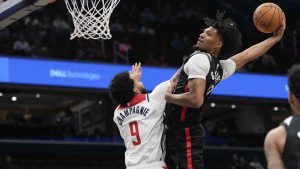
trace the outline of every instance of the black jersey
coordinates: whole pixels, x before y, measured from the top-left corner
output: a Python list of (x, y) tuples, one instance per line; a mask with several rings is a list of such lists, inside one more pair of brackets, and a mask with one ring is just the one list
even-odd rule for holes
[[(176, 85), (173, 93), (176, 94), (184, 93), (189, 91), (188, 86), (188, 76), (184, 71), (184, 66), (188, 61), (191, 57), (197, 54), (202, 54), (206, 55), (202, 57), (208, 57), (210, 68), (208, 73), (206, 76), (206, 83), (204, 95), (204, 102), (206, 99), (211, 93), (214, 87), (221, 81), (223, 74), (223, 70), (221, 66), (220, 61), (216, 58), (210, 56), (209, 54), (198, 51), (196, 51), (185, 59)], [(190, 126), (197, 125), (201, 122), (202, 118), (201, 108), (192, 108), (184, 107), (170, 103), (167, 103), (165, 112), (166, 114), (166, 120), (169, 128), (186, 127)]]
[(286, 119), (282, 124), (285, 128), (287, 133), (287, 136), (282, 157), (286, 169), (300, 169), (300, 115), (295, 115)]

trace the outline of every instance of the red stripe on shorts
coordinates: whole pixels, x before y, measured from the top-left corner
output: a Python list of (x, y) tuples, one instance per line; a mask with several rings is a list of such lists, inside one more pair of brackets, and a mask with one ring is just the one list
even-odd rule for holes
[(185, 128), (186, 142), (186, 149), (187, 163), (188, 169), (193, 169), (192, 158), (192, 147), (191, 143), (190, 130), (189, 128)]

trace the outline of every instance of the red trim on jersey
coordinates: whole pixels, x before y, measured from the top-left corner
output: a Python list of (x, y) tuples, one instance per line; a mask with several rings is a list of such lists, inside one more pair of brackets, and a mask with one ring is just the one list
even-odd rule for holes
[(190, 130), (189, 128), (185, 128), (186, 142), (186, 149), (187, 165), (188, 169), (193, 169), (192, 158), (192, 147), (191, 143)]
[(139, 94), (137, 95), (129, 102), (125, 105), (119, 105), (119, 107), (117, 108), (124, 109), (122, 108), (127, 108), (135, 105), (141, 102), (146, 100), (146, 94)]
[(169, 169), (165, 166), (163, 166), (163, 169)]
[[(186, 110), (187, 108), (186, 107), (182, 107), (180, 118), (180, 122), (184, 123), (183, 122), (185, 121), (186, 115)], [(188, 86), (187, 84), (184, 88), (184, 92), (188, 92), (189, 90)]]

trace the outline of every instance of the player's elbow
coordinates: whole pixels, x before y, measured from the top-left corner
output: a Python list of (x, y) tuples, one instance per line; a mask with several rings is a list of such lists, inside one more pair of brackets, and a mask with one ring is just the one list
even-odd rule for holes
[(203, 104), (203, 97), (193, 97), (195, 98), (191, 99), (191, 103), (192, 101), (191, 106), (193, 108), (200, 108)]

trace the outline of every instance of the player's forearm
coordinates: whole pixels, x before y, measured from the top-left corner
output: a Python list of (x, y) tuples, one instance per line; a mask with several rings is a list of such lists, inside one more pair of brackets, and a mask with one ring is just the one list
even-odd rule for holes
[(167, 102), (182, 106), (194, 108), (200, 108), (202, 106), (203, 102), (203, 98), (197, 98), (200, 97), (195, 94), (188, 92), (189, 93), (177, 94), (173, 94), (167, 93), (165, 97), (165, 98)]
[(254, 60), (266, 53), (269, 49), (279, 41), (278, 38), (274, 38), (273, 36), (257, 44), (252, 46), (240, 53), (230, 58), (236, 63), (236, 69), (238, 69), (240, 68), (249, 62)]
[(257, 44), (250, 47), (243, 52), (245, 56), (245, 59), (249, 62), (256, 59), (264, 54), (273, 46), (278, 42), (278, 40), (272, 37), (269, 38)]
[(278, 163), (276, 162), (274, 163), (269, 163), (267, 169), (285, 169), (283, 164), (279, 162)]
[(180, 72), (182, 68), (181, 66), (181, 68), (177, 70), (175, 74), (174, 74), (170, 80), (171, 83), (177, 83), (178, 77), (179, 79)]

